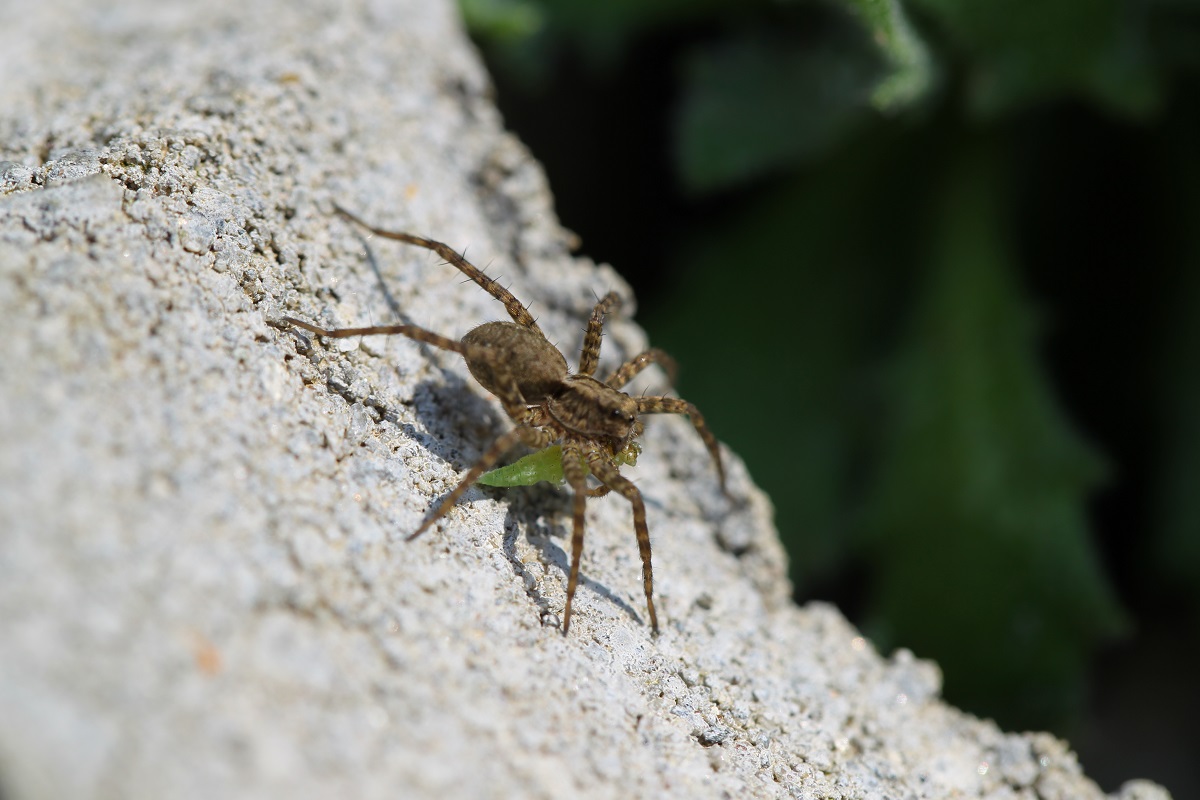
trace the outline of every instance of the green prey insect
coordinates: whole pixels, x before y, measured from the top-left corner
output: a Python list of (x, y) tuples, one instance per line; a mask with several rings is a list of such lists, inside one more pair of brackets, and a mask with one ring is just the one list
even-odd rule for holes
[[(484, 485), (503, 488), (533, 485), (543, 481), (556, 485), (562, 485), (565, 481), (562, 463), (562, 446), (552, 445), (546, 449), (527, 455), (508, 465), (491, 470), (480, 476), (477, 482)], [(631, 441), (625, 449), (614, 455), (613, 460), (617, 466), (636, 466), (637, 459), (641, 452), (640, 444)]]
[[(496, 440), (408, 539), (417, 538), (453, 508), (463, 494), (519, 442), (542, 452), (535, 461), (496, 470), (491, 480), (521, 483), (546, 479), (556, 467), (574, 494), (569, 574), (563, 616), (564, 635), (569, 629), (583, 546), (586, 499), (616, 492), (630, 503), (642, 567), (643, 585), (650, 626), (657, 633), (658, 621), (653, 599), (653, 574), (645, 502), (639, 489), (618, 470), (638, 457), (636, 440), (643, 432), (642, 414), (686, 414), (712, 457), (722, 489), (725, 494), (725, 474), (717, 442), (696, 406), (680, 398), (661, 396), (632, 396), (620, 390), (653, 363), (664, 367), (673, 381), (675, 366), (672, 357), (654, 347), (623, 363), (604, 380), (596, 378), (605, 317), (619, 308), (621, 298), (611, 291), (594, 305), (586, 330), (577, 372), (571, 373), (564, 355), (547, 339), (524, 303), (446, 244), (411, 234), (376, 228), (341, 208), (339, 213), (378, 236), (432, 250), (503, 304), (513, 322), (486, 322), (456, 340), (408, 323), (328, 330), (290, 316), (281, 320), (323, 337), (338, 338), (371, 335), (400, 335), (461, 355), (474, 378), (499, 401), (516, 426)], [(589, 472), (600, 484), (588, 486)], [(558, 444), (558, 455), (543, 448)]]

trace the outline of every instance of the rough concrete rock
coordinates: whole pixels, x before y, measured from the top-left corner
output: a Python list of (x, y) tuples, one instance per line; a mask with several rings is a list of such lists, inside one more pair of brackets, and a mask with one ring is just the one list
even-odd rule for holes
[[(1011, 735), (940, 703), (938, 669), (902, 651), (885, 660), (830, 606), (792, 607), (769, 505), (730, 453), (732, 505), (721, 498), (703, 447), (684, 419), (653, 419), (635, 476), (649, 498), (662, 635), (647, 630), (629, 506), (615, 496), (589, 503), (584, 574), (570, 637), (561, 636), (569, 500), (556, 489), (473, 490), (443, 522), (414, 543), (403, 539), (508, 422), (454, 356), (402, 338), (320, 341), (277, 324), (284, 313), (336, 326), (402, 318), (455, 337), (504, 309), (424, 250), (371, 239), (331, 211), (339, 202), (384, 225), (449, 241), (510, 284), (569, 353), (577, 350), (594, 291), (629, 291), (613, 270), (571, 257), (540, 169), (499, 123), (484, 74), (448, 2), (381, 2), (31, 4), (7, 18), (0, 65), (0, 503), (0, 795), (9, 800), (36, 798), (341, 797), (515, 797), (1100, 798), (1064, 744), (1044, 734)], [(632, 322), (613, 321), (603, 354), (609, 365), (647, 344)], [(1165, 798), (1152, 783), (1130, 782), (1117, 797)]]

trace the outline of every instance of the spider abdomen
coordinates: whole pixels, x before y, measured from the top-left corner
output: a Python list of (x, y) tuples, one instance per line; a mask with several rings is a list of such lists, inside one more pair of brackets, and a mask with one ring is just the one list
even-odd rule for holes
[(495, 321), (482, 324), (468, 332), (460, 341), (469, 348), (464, 355), (469, 371), (482, 386), (493, 394), (501, 395), (500, 382), (503, 377), (514, 377), (525, 402), (529, 405), (540, 405), (555, 391), (561, 388), (569, 370), (564, 355), (538, 332), (512, 322)]

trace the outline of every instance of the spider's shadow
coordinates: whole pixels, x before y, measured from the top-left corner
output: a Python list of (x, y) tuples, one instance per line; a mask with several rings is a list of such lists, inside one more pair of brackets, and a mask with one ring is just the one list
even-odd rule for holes
[[(505, 555), (543, 616), (551, 612), (550, 603), (537, 588), (538, 578), (519, 557), (515, 544), (520, 530), (525, 529), (527, 540), (539, 550), (541, 564), (552, 565), (562, 573), (564, 590), (570, 569), (569, 549), (572, 532), (572, 493), (567, 489), (542, 484), (503, 488), (474, 484), (458, 502), (462, 505), (485, 499), (507, 502), (503, 546)], [(456, 375), (448, 373), (446, 383), (424, 382), (418, 386), (418, 393), (423, 399), (414, 403), (414, 410), (426, 431), (447, 428), (447, 416), (436, 409), (443, 406), (441, 399), (457, 404), (458, 412), (489, 432), (481, 438), (467, 435), (465, 431), (437, 437), (403, 424), (406, 434), (414, 438), (430, 453), (443, 460), (462, 477), (496, 438), (512, 427), (512, 422)], [(612, 602), (636, 621), (644, 622), (632, 606), (606, 586), (589, 578), (585, 568), (581, 567), (579, 584)], [(427, 514), (432, 514), (457, 486), (457, 478), (452, 487), (430, 501)], [(509, 463), (528, 452), (528, 448), (519, 445), (501, 459), (498, 465)], [(588, 499), (592, 502), (623, 502), (620, 497)], [(647, 498), (647, 505), (656, 505), (655, 501)]]
[(380, 288), (380, 291), (389, 310), (397, 320), (402, 320), (407, 323), (412, 321), (401, 309), (400, 305), (391, 291), (379, 265), (374, 249), (370, 245), (369, 239), (360, 232), (355, 233), (362, 244), (369, 265)]
[[(570, 558), (567, 552), (571, 535), (572, 501), (570, 492), (541, 484), (531, 487), (516, 487), (509, 489), (484, 489), (488, 496), (498, 496), (502, 493), (509, 500), (504, 527), (503, 549), (516, 574), (525, 584), (527, 593), (544, 616), (551, 613), (550, 603), (538, 589), (538, 579), (520, 558), (516, 550), (516, 542), (520, 529), (524, 526), (527, 540), (540, 551), (540, 563), (553, 565), (562, 572), (564, 592), (570, 569)], [(640, 623), (644, 622), (634, 608), (605, 585), (590, 578), (581, 565), (577, 590), (585, 587), (619, 607), (631, 618)], [(556, 538), (562, 540), (562, 546), (554, 542)], [(542, 518), (553, 518), (549, 522)]]

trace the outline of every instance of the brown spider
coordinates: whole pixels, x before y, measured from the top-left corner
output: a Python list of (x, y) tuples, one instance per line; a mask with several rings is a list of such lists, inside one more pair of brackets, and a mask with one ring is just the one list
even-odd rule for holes
[[(572, 550), (563, 626), (564, 635), (569, 629), (572, 604), (577, 585), (583, 541), (585, 498), (602, 496), (614, 490), (630, 502), (643, 569), (644, 589), (651, 628), (659, 631), (652, 590), (651, 547), (642, 495), (633, 483), (621, 475), (615, 459), (644, 431), (638, 414), (675, 413), (687, 415), (712, 456), (724, 493), (725, 476), (716, 440), (695, 405), (678, 398), (659, 396), (633, 397), (619, 390), (650, 364), (660, 363), (674, 377), (674, 361), (664, 351), (652, 348), (623, 364), (603, 382), (592, 376), (597, 369), (604, 317), (618, 308), (620, 299), (611, 292), (595, 304), (587, 327), (577, 374), (570, 374), (565, 357), (546, 338), (527, 308), (512, 294), (444, 243), (409, 234), (378, 229), (340, 207), (337, 211), (374, 234), (432, 250), (505, 305), (514, 322), (490, 322), (477, 326), (457, 342), (417, 326), (402, 324), (328, 330), (288, 316), (281, 320), (319, 335), (332, 338), (398, 334), (462, 355), (471, 374), (484, 388), (497, 397), (517, 427), (497, 439), (448, 496), (408, 539), (416, 538), (450, 510), (469, 487), (507, 451), (520, 441), (536, 450), (561, 441), (563, 474), (574, 493)], [(601, 483), (594, 489), (587, 488), (588, 469)]]

